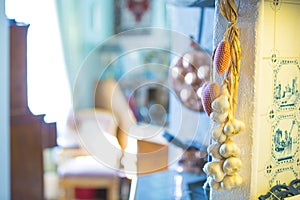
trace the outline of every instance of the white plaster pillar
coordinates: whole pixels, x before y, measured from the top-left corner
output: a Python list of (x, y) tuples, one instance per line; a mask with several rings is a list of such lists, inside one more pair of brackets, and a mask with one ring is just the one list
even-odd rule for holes
[[(257, 199), (261, 195), (266, 194), (275, 184), (288, 184), (293, 180), (300, 177), (300, 155), (299, 151), (300, 133), (300, 54), (300, 1), (294, 0), (287, 1), (259, 0), (244, 1), (240, 0), (240, 9), (237, 23), (240, 29), (241, 53), (242, 57), (236, 118), (245, 122), (247, 129), (233, 138), (241, 149), (241, 158), (243, 165), (240, 174), (243, 178), (243, 184), (234, 190), (212, 191), (211, 200), (238, 200)], [(220, 14), (218, 1), (216, 0), (216, 5), (214, 35), (214, 48), (221, 41), (228, 24), (227, 20)], [(220, 83), (222, 78), (215, 74), (214, 78)]]

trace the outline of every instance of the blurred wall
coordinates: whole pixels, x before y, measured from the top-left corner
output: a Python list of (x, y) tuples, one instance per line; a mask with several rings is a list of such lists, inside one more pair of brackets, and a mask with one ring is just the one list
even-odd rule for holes
[[(107, 63), (103, 62), (100, 58), (100, 53), (96, 54), (92, 51), (115, 36), (116, 15), (120, 13), (115, 13), (116, 6), (115, 4), (116, 0), (103, 1), (95, 0), (76, 1), (72, 0), (63, 0), (65, 1), (56, 0), (57, 6), (65, 59), (73, 97), (74, 108), (77, 109), (88, 108), (93, 106), (93, 100), (92, 95), (94, 87), (94, 83), (102, 73), (105, 68)], [(154, 0), (152, 6), (151, 26), (158, 27), (165, 27), (165, 0)], [(135, 35), (133, 40), (129, 37), (129, 41), (134, 42), (136, 46), (139, 43), (143, 44), (146, 38)], [(125, 50), (131, 48), (129, 43), (129, 48), (123, 41), (123, 44), (116, 44)], [(89, 63), (89, 69), (82, 69)], [(137, 62), (132, 59), (133, 66)], [(90, 54), (94, 54), (92, 59)], [(88, 61), (86, 59), (90, 56)]]
[(9, 200), (10, 198), (10, 155), (9, 151), (10, 147), (9, 132), (9, 45), (9, 39), (7, 21), (5, 14), (5, 0), (0, 0), (0, 60), (0, 92), (1, 96), (0, 101), (0, 158), (0, 199), (5, 200)]
[[(214, 8), (210, 7), (205, 8), (193, 7), (181, 7), (172, 5), (168, 5), (168, 15), (170, 23), (169, 25), (171, 30), (179, 32), (183, 37), (178, 37), (172, 40), (172, 50), (178, 54), (181, 55), (191, 50), (189, 36), (191, 36), (199, 43), (201, 47), (209, 52), (212, 52), (213, 36)], [(184, 141), (190, 141), (194, 140), (203, 145), (207, 145), (209, 141), (208, 131), (209, 127), (209, 118), (206, 114), (193, 111), (184, 106), (172, 91), (170, 94), (170, 105), (169, 130), (171, 134), (175, 135), (177, 139)], [(174, 163), (181, 157), (182, 150), (177, 147), (170, 145), (169, 148), (169, 162)], [(202, 26), (201, 22), (202, 19)]]

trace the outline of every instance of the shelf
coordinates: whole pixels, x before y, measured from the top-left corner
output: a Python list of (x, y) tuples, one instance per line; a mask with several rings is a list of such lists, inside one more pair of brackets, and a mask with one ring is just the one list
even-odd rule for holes
[(177, 6), (188, 7), (214, 7), (215, 5), (215, 1), (213, 0), (168, 0), (167, 2), (170, 4)]

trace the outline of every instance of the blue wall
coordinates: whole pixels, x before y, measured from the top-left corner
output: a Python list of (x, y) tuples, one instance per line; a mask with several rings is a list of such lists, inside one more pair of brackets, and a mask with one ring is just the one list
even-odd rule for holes
[(65, 0), (64, 1), (56, 0), (60, 27), (65, 59), (67, 67), (67, 70), (71, 87), (73, 88), (82, 64), (89, 53), (93, 49), (101, 42), (111, 35), (113, 34), (114, 16), (113, 10), (114, 8), (113, 1), (109, 1), (87, 0), (83, 1)]
[[(79, 1), (69, 0), (59, 1), (61, 0), (56, 0), (60, 26), (64, 48), (64, 54), (67, 67), (67, 71), (72, 91), (73, 99), (74, 110), (93, 107), (93, 91), (95, 82), (104, 69), (102, 61), (96, 58), (101, 56), (91, 51), (108, 40), (109, 38), (114, 35), (115, 16), (114, 9), (114, 1), (112, 0), (107, 1), (91, 0)], [(165, 27), (165, 0), (153, 0), (153, 9), (154, 11), (152, 25), (155, 27)], [(85, 60), (88, 56), (89, 60)], [(94, 58), (91, 58), (93, 53)]]

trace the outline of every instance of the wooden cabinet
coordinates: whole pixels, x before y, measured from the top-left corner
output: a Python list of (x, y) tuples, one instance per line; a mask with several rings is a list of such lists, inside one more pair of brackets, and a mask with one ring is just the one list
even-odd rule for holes
[(44, 199), (43, 190), (43, 148), (55, 146), (56, 144), (56, 123), (51, 123), (48, 124), (44, 122), (44, 115), (33, 115), (28, 108), (27, 97), (27, 31), (29, 26), (24, 24), (19, 24), (11, 20), (10, 31), (10, 140), (11, 162), (11, 200), (39, 200)]
[(139, 175), (143, 175), (166, 170), (168, 169), (168, 146), (164, 144), (160, 144), (149, 141), (143, 140), (138, 140), (138, 150), (137, 167), (138, 173)]

